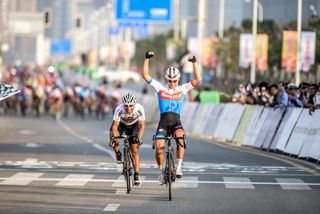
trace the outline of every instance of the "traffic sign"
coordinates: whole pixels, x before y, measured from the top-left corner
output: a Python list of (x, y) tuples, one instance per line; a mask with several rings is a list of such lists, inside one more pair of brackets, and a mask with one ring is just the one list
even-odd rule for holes
[(120, 21), (138, 21), (159, 22), (172, 22), (172, 0), (117, 0), (116, 5), (116, 19)]
[(55, 40), (51, 41), (51, 54), (70, 54), (72, 50), (72, 47), (71, 40), (66, 39), (62, 39), (60, 40)]

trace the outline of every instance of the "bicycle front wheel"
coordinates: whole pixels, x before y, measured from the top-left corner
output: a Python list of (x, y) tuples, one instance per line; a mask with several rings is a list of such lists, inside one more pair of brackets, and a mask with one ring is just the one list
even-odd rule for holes
[(126, 182), (127, 190), (127, 194), (129, 194), (131, 190), (130, 173), (130, 160), (128, 148), (124, 148), (124, 160), (123, 164), (124, 170), (124, 174)]
[(172, 181), (173, 183), (172, 179), (173, 165), (172, 153), (170, 152), (168, 152), (167, 155), (168, 166), (167, 170), (168, 176), (167, 180), (168, 178), (169, 192), (169, 199), (171, 202), (172, 198)]

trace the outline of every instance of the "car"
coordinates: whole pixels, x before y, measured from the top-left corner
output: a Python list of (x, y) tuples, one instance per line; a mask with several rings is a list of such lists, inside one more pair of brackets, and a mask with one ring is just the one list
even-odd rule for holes
[(113, 67), (107, 66), (100, 66), (97, 71), (97, 77), (101, 79), (104, 78), (106, 78), (108, 82), (112, 83), (114, 82), (121, 83), (134, 82), (138, 82), (142, 80), (142, 78), (140, 74), (136, 72), (127, 70), (121, 70)]

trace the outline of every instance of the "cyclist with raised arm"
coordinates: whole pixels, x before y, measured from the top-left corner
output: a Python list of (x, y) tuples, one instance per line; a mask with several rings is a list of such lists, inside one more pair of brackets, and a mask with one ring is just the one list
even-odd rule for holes
[[(140, 185), (139, 173), (140, 161), (139, 148), (142, 138), (144, 134), (145, 124), (145, 114), (144, 109), (142, 105), (136, 102), (136, 97), (131, 93), (129, 92), (122, 97), (122, 103), (117, 106), (114, 113), (113, 117), (113, 121), (112, 125), (110, 129), (110, 141), (113, 137), (117, 137), (124, 133), (129, 136), (137, 136), (135, 137), (129, 137), (129, 142), (133, 157), (134, 173), (134, 185)], [(118, 140), (114, 140), (111, 144), (111, 146), (114, 150), (116, 155), (116, 163), (122, 163), (122, 155), (119, 149), (119, 144)]]
[(143, 79), (156, 90), (158, 98), (160, 113), (160, 119), (156, 133), (155, 141), (156, 149), (156, 160), (160, 171), (159, 180), (159, 184), (163, 184), (163, 172), (164, 152), (163, 152), (165, 145), (164, 137), (171, 133), (173, 137), (182, 138), (177, 141), (177, 151), (176, 177), (181, 178), (183, 174), (181, 168), (185, 150), (186, 144), (185, 140), (183, 140), (184, 132), (180, 119), (180, 113), (184, 99), (189, 91), (198, 85), (201, 80), (201, 75), (196, 60), (195, 56), (189, 55), (187, 60), (193, 65), (194, 79), (191, 81), (181, 85), (178, 84), (180, 79), (180, 73), (178, 69), (171, 66), (165, 72), (165, 77), (168, 87), (166, 87), (158, 81), (152, 78), (149, 74), (149, 60), (154, 56), (154, 52), (148, 51), (145, 56), (142, 74)]

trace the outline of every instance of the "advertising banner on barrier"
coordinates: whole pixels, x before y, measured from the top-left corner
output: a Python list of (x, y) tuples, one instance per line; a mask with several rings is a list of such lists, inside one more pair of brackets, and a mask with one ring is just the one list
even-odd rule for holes
[(225, 140), (231, 141), (233, 138), (236, 130), (241, 118), (244, 111), (245, 107), (244, 105), (238, 104), (228, 103), (224, 108), (222, 113), (221, 115), (221, 119), (219, 122), (214, 135), (218, 138)]
[(304, 142), (310, 129), (313, 129), (314, 125), (315, 124), (309, 123), (312, 119), (310, 115), (309, 114), (309, 110), (307, 109), (303, 109), (302, 113), (292, 132), (292, 133), (286, 147), (284, 151), (286, 153), (295, 155), (299, 155), (300, 152)]
[(289, 138), (296, 123), (302, 111), (302, 108), (287, 108), (287, 109), (281, 123), (279, 128), (273, 140), (270, 148), (271, 150), (275, 150), (284, 151), (285, 148)]
[(316, 33), (314, 32), (302, 32), (301, 35), (301, 65), (302, 71), (307, 72), (309, 72), (310, 68), (314, 65), (315, 61), (315, 49), (316, 37)]
[(207, 118), (208, 118), (206, 122), (205, 121), (205, 126), (203, 131), (203, 135), (207, 137), (211, 138), (215, 137), (214, 134), (222, 112), (225, 105), (224, 104), (216, 105), (214, 104), (210, 112), (208, 113)]
[(250, 124), (251, 119), (256, 109), (256, 106), (254, 105), (246, 105), (245, 111), (244, 112), (237, 129), (234, 137), (232, 141), (233, 141), (233, 143), (237, 145), (241, 145), (243, 143), (243, 139), (246, 132)]
[(277, 131), (277, 129), (282, 118), (284, 111), (283, 109), (279, 108), (277, 109), (270, 109), (269, 113), (260, 133), (259, 134), (259, 138), (261, 139), (262, 143), (262, 148), (267, 149), (269, 149), (271, 142), (275, 135)]
[(290, 72), (294, 72), (296, 71), (297, 51), (297, 32), (295, 31), (285, 31), (283, 32), (282, 47), (282, 53), (281, 66), (283, 70)]
[(209, 104), (202, 104), (202, 102), (199, 106), (193, 121), (194, 125), (192, 128), (191, 133), (193, 135), (197, 136), (201, 136), (203, 128), (204, 128), (204, 122), (207, 120), (205, 119), (207, 116), (211, 105)]
[(264, 107), (262, 106), (257, 106), (252, 118), (250, 122), (250, 124), (247, 130), (243, 140), (243, 145), (252, 146), (253, 146), (255, 141), (257, 137), (265, 117), (262, 117), (264, 109)]
[(198, 102), (185, 102), (181, 112), (181, 122), (184, 128), (184, 130), (188, 133), (190, 133), (194, 124), (193, 121), (195, 117), (194, 116), (194, 115), (197, 110), (197, 108), (199, 104)]
[(299, 154), (299, 157), (304, 157), (313, 158), (317, 160), (319, 159), (320, 153), (320, 124), (319, 120), (320, 116), (320, 111), (315, 111), (315, 113), (311, 116), (307, 118), (309, 124), (312, 124), (312, 128), (310, 128), (306, 130), (304, 130), (306, 133), (306, 137), (303, 143), (303, 145)]

